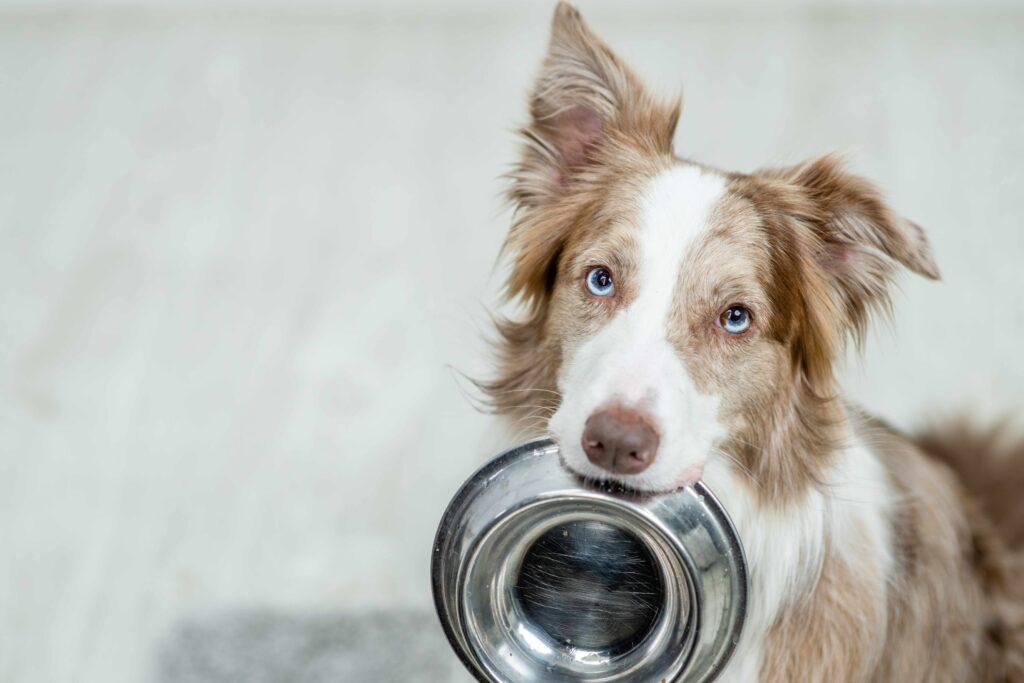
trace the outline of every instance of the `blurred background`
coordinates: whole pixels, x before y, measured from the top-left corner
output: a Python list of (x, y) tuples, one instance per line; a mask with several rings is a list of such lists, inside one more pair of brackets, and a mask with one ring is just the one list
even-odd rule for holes
[[(489, 418), (476, 412), (456, 371), (487, 376), (487, 311), (496, 307), (503, 269), (494, 262), (508, 222), (500, 178), (515, 158), (514, 128), (525, 118), (525, 93), (543, 54), (553, 2), (232, 0), (0, 1), (0, 681), (466, 681), (432, 614), (427, 571), (432, 535), (449, 496), (498, 443)], [(686, 92), (678, 147), (688, 158), (745, 171), (837, 150), (885, 189), (894, 206), (929, 230), (944, 281), (904, 280), (892, 324), (877, 326), (863, 357), (844, 371), (850, 394), (903, 427), (964, 407), (984, 418), (1019, 413), (1024, 401), (1024, 246), (1021, 199), (1024, 194), (1024, 7), (1020, 2), (953, 0), (930, 2), (580, 0), (590, 24), (661, 93)]]

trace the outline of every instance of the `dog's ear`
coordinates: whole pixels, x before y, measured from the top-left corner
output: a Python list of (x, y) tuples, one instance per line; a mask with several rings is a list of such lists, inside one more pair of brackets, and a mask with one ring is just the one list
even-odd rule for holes
[[(939, 279), (940, 275), (925, 234), (918, 225), (891, 210), (872, 183), (844, 170), (838, 157), (829, 155), (792, 167), (762, 171), (762, 175), (784, 181), (792, 190), (786, 211), (810, 231), (809, 247), (813, 273), (807, 272), (810, 309), (807, 314), (816, 330), (812, 331), (818, 338), (812, 345), (810, 363), (822, 371), (830, 364), (844, 333), (850, 333), (859, 344), (863, 340), (872, 309), (889, 310), (890, 290), (897, 263), (929, 279)], [(836, 320), (845, 324), (836, 329), (833, 324)]]
[(547, 55), (530, 97), (530, 124), (521, 131), (526, 143), (514, 173), (511, 197), (520, 208), (542, 205), (560, 197), (576, 175), (596, 160), (596, 151), (611, 138), (656, 153), (669, 153), (680, 110), (679, 102), (664, 104), (651, 97), (633, 72), (589, 29), (576, 9), (562, 1), (555, 10)]
[(834, 272), (845, 280), (858, 279), (862, 281), (878, 273), (869, 257), (881, 253), (918, 274), (933, 280), (939, 279), (940, 275), (931, 253), (931, 248), (921, 227), (891, 210), (885, 203), (876, 187), (865, 179), (845, 171), (839, 158), (834, 155), (828, 155), (797, 166), (789, 171), (789, 181), (804, 190), (816, 210), (813, 223), (818, 228), (819, 236), (828, 248)]
[(520, 131), (524, 142), (521, 157), (511, 176), (513, 182), (509, 194), (517, 213), (505, 245), (505, 253), (515, 254), (506, 292), (510, 297), (521, 296), (528, 302), (536, 302), (550, 291), (557, 259), (573, 223), (576, 208), (561, 200), (573, 194), (573, 183), (583, 184), (605, 160), (620, 159), (630, 154), (671, 154), (672, 140), (680, 109), (679, 103), (663, 104), (649, 95), (637, 77), (591, 32), (576, 9), (564, 2), (558, 5), (553, 19), (548, 52), (530, 98), (530, 124)]
[(499, 320), (500, 377), (481, 385), (499, 412), (513, 414), (526, 412), (521, 407), (550, 405), (557, 392), (553, 384), (559, 351), (546, 343), (545, 328), (559, 257), (579, 215), (580, 206), (591, 193), (580, 190), (597, 179), (602, 165), (628, 157), (670, 154), (680, 108), (679, 102), (666, 104), (652, 98), (637, 78), (585, 24), (576, 9), (562, 1), (555, 10), (547, 55), (530, 96), (530, 123), (520, 131), (524, 142), (520, 158), (512, 173), (509, 196), (517, 211), (503, 250), (513, 258), (505, 293), (508, 298), (517, 298), (527, 305), (523, 320)]

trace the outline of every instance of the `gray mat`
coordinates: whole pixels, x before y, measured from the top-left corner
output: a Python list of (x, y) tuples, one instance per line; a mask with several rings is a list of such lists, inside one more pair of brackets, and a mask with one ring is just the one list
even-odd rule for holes
[(160, 683), (293, 683), (347, 682), (464, 683), (472, 680), (450, 650), (435, 616), (425, 612), (370, 613), (361, 615), (333, 614), (310, 615), (257, 611), (241, 611), (207, 615), (186, 620), (177, 626), (160, 648), (157, 677)]

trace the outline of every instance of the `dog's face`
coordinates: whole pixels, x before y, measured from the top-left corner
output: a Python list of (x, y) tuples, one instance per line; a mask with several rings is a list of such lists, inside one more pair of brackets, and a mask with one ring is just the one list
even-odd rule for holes
[(522, 415), (524, 405), (536, 408), (561, 448), (565, 466), (585, 477), (612, 479), (641, 490), (668, 490), (694, 481), (711, 458), (725, 458), (753, 477), (813, 475), (813, 462), (787, 462), (785, 435), (810, 422), (832, 391), (831, 366), (845, 334), (862, 332), (869, 309), (884, 303), (893, 260), (930, 277), (938, 276), (920, 229), (890, 212), (867, 182), (843, 172), (833, 158), (750, 175), (723, 173), (678, 159), (671, 148), (679, 107), (661, 104), (648, 95), (634, 75), (586, 28), (573, 8), (558, 6), (549, 54), (531, 102), (532, 123), (524, 132), (527, 142), (511, 194), (519, 209), (507, 246), (515, 255), (509, 289), (528, 303), (529, 319), (503, 324), (504, 375), (489, 388), (498, 407)]
[(667, 158), (661, 165), (623, 180), (613, 180), (594, 210), (567, 239), (552, 287), (549, 331), (562, 356), (555, 384), (562, 400), (548, 423), (569, 468), (586, 477), (616, 478), (642, 489), (665, 490), (697, 480), (706, 461), (728, 435), (744, 431), (744, 413), (771, 398), (772, 390), (791, 365), (787, 349), (775, 333), (776, 310), (771, 289), (773, 262), (763, 236), (763, 224), (752, 204), (732, 190), (725, 176)]

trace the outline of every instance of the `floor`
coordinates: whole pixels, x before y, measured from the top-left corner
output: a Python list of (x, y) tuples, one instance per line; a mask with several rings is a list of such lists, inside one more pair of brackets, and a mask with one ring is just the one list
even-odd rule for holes
[[(502, 279), (494, 261), (509, 218), (500, 201), (501, 178), (515, 154), (511, 130), (524, 116), (523, 98), (545, 42), (548, 9), (532, 2), (520, 9), (370, 12), (268, 10), (0, 11), (0, 555), (0, 682), (414, 680), (465, 680), (431, 620), (427, 570), (433, 530), (451, 493), (498, 442), (461, 374), (486, 374), (488, 318)], [(684, 155), (741, 171), (837, 149), (885, 188), (894, 205), (928, 229), (945, 277), (939, 285), (907, 277), (890, 323), (877, 326), (863, 357), (845, 371), (850, 394), (904, 427), (963, 408), (988, 417), (1024, 406), (1024, 237), (1021, 202), (1024, 166), (1024, 10), (767, 11), (614, 10), (606, 3), (590, 15), (593, 25), (660, 90), (687, 93), (679, 141)]]

